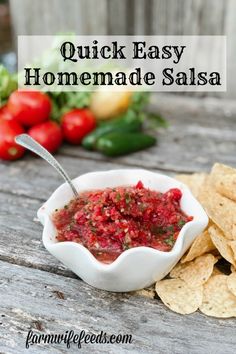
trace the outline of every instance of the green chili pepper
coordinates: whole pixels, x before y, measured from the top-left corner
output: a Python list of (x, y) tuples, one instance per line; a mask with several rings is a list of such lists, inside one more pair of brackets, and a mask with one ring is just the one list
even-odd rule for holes
[(129, 132), (135, 132), (140, 131), (142, 127), (142, 123), (140, 118), (139, 118), (135, 112), (131, 111), (130, 111), (120, 118), (114, 119), (115, 120), (109, 122), (103, 123), (97, 128), (92, 132), (85, 137), (82, 141), (82, 146), (87, 149), (89, 150), (93, 150), (96, 148), (96, 144), (99, 139), (100, 138), (106, 134), (112, 132), (122, 132), (126, 133)]
[(99, 138), (96, 144), (96, 149), (101, 152), (105, 155), (110, 156), (116, 156), (125, 155), (137, 151), (145, 149), (152, 146), (156, 143), (156, 138), (152, 136), (141, 133), (129, 133), (113, 132), (103, 136)]

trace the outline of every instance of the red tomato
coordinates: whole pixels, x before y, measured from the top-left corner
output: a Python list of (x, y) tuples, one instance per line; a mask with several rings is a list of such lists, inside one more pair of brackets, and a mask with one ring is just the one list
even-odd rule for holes
[(75, 109), (63, 115), (62, 120), (62, 129), (64, 138), (69, 142), (73, 144), (80, 144), (81, 141), (85, 135), (86, 135), (94, 129), (96, 125), (96, 121), (94, 116), (92, 112), (88, 109)]
[(63, 140), (62, 133), (60, 126), (56, 123), (51, 121), (49, 121), (37, 125), (31, 128), (28, 132), (28, 134), (44, 147), (46, 149), (50, 152), (52, 153), (56, 151), (60, 146)]
[(48, 96), (42, 92), (36, 91), (29, 91), (19, 90), (12, 93), (9, 98), (7, 107), (17, 121), (26, 127), (30, 127), (43, 122), (48, 119), (51, 111), (51, 102)]
[(6, 120), (2, 119), (1, 121), (0, 119), (0, 158), (6, 160), (15, 160), (23, 156), (25, 149), (19, 145), (15, 143), (15, 137), (20, 134), (24, 133), (24, 129), (19, 125), (19, 123), (13, 120)]
[(0, 110), (0, 119), (3, 119), (1, 118), (8, 120), (9, 120), (13, 119), (13, 115), (10, 112), (7, 106), (5, 105), (1, 107)]

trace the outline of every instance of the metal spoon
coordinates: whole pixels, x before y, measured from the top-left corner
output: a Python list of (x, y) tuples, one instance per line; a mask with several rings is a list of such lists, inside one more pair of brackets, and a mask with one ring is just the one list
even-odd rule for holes
[(36, 154), (45, 160), (53, 167), (57, 170), (66, 182), (68, 183), (72, 190), (74, 195), (78, 198), (78, 193), (76, 189), (71, 180), (65, 171), (59, 163), (46, 149), (27, 134), (20, 134), (22, 135), (18, 135), (15, 139), (16, 143), (28, 149)]

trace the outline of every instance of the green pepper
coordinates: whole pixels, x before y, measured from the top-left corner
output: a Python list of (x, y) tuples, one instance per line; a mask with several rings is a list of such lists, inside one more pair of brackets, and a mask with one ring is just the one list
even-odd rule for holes
[(93, 150), (96, 148), (96, 144), (99, 139), (100, 138), (106, 134), (112, 132), (118, 132), (122, 133), (122, 132), (126, 133), (127, 132), (135, 132), (140, 131), (142, 127), (142, 123), (140, 119), (134, 111), (128, 111), (126, 114), (119, 118), (117, 118), (109, 122), (103, 123), (97, 128), (92, 132), (85, 137), (82, 141), (82, 146), (88, 150)]
[(152, 136), (141, 133), (129, 133), (113, 132), (103, 136), (99, 138), (96, 144), (96, 149), (101, 152), (105, 155), (114, 157), (128, 154), (137, 151), (145, 149), (152, 146), (156, 143), (156, 138)]

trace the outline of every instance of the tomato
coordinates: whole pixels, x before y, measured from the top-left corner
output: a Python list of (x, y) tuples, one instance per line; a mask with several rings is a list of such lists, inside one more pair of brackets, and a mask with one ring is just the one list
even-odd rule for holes
[(0, 110), (0, 119), (3, 119), (1, 118), (8, 120), (10, 120), (14, 118), (12, 114), (10, 112), (7, 106), (5, 105), (1, 107)]
[(17, 121), (26, 127), (30, 127), (43, 122), (48, 119), (51, 111), (51, 102), (48, 96), (42, 92), (36, 91), (29, 91), (19, 90), (15, 91), (10, 95), (7, 106), (9, 110)]
[(73, 144), (80, 144), (80, 143), (84, 136), (85, 136), (94, 129), (96, 125), (96, 121), (94, 116), (92, 112), (88, 109), (75, 109), (63, 115), (62, 120), (62, 127), (64, 138), (69, 142)]
[(44, 147), (46, 149), (50, 152), (52, 153), (56, 151), (60, 146), (62, 142), (63, 138), (62, 133), (60, 126), (56, 123), (51, 121), (49, 121), (37, 125), (29, 129), (28, 134)]
[(0, 119), (0, 158), (6, 160), (15, 160), (23, 156), (25, 151), (26, 150), (15, 142), (15, 137), (20, 134), (24, 133), (24, 130), (19, 123), (13, 120), (6, 120), (2, 119), (1, 121)]

